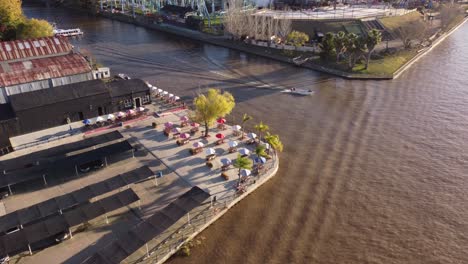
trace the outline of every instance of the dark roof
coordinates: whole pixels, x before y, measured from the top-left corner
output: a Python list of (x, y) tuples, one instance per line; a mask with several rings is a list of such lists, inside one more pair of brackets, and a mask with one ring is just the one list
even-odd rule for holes
[(70, 170), (74, 171), (75, 166), (100, 159), (104, 159), (104, 157), (108, 157), (132, 150), (133, 148), (127, 141), (123, 141), (74, 155), (70, 156), (55, 158), (50, 159), (32, 167), (14, 171), (0, 176), (0, 187), (5, 187), (9, 185), (13, 185), (18, 183), (25, 182), (40, 178), (44, 175), (60, 177), (64, 177), (63, 173)]
[(10, 213), (0, 217), (0, 232), (3, 232), (11, 228), (21, 225), (25, 226), (52, 215), (58, 214), (60, 209), (63, 213), (75, 206), (88, 202), (90, 199), (115, 190), (122, 187), (147, 179), (153, 175), (153, 172), (146, 166), (121, 174), (100, 182), (82, 188), (70, 193), (55, 197), (45, 201)]
[(130, 80), (123, 80), (106, 83), (101, 80), (93, 80), (70, 84), (29, 92), (12, 95), (10, 97), (10, 102), (12, 107), (15, 112), (38, 107), (55, 104), (55, 103), (69, 101), (81, 98), (104, 94), (109, 94), (109, 102), (111, 97), (117, 97), (134, 93), (150, 91), (148, 87), (144, 81), (139, 79), (132, 79)]
[(15, 116), (12, 108), (10, 104), (0, 104), (0, 121), (8, 120), (14, 118)]
[(131, 189), (127, 189), (123, 191), (108, 197), (104, 198), (93, 203), (89, 203), (82, 205), (62, 214), (57, 215), (48, 218), (43, 221), (27, 226), (17, 232), (0, 237), (0, 255), (14, 254), (27, 249), (28, 245), (54, 236), (67, 231), (70, 228), (89, 221), (104, 214), (125, 206), (129, 205), (139, 200), (139, 198), (135, 192)]
[(141, 247), (146, 243), (162, 233), (190, 211), (204, 202), (210, 195), (198, 187), (195, 186), (167, 206), (133, 228), (129, 231), (118, 236), (118, 239), (111, 242), (83, 262), (88, 264), (95, 263), (119, 263)]
[(43, 163), (41, 162), (52, 158), (65, 157), (68, 153), (86, 149), (87, 148), (101, 144), (107, 143), (115, 140), (124, 138), (119, 131), (115, 131), (107, 133), (87, 138), (86, 139), (62, 145), (47, 149), (41, 151), (33, 152), (29, 154), (6, 160), (0, 161), (0, 170), (9, 172), (11, 171), (24, 169), (29, 166), (35, 163)]
[(107, 83), (107, 85), (109, 89), (111, 97), (117, 97), (133, 93), (144, 92), (149, 91), (149, 89), (147, 85), (143, 80), (139, 79), (132, 79), (130, 80), (123, 80), (115, 81)]
[(91, 80), (89, 81), (76, 83), (39, 90), (35, 91), (12, 95), (10, 97), (10, 102), (14, 111), (17, 112), (23, 110), (39, 107), (41, 106), (54, 104), (60, 102), (68, 101), (80, 98), (109, 93), (108, 92), (102, 80)]

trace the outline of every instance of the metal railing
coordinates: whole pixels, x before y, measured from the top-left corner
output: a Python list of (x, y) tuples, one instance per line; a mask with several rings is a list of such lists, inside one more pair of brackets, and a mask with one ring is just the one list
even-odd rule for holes
[(254, 177), (254, 181), (249, 181), (247, 187), (247, 191), (241, 194), (234, 192), (233, 195), (226, 196), (216, 200), (205, 203), (191, 211), (187, 216), (181, 219), (165, 232), (147, 243), (144, 250), (147, 251), (141, 257), (126, 263), (161, 263), (177, 252), (185, 243), (189, 241), (208, 226), (224, 214), (231, 207), (247, 195), (254, 189), (262, 184), (268, 179), (264, 178), (268, 175), (272, 176), (273, 172), (278, 166), (276, 153), (272, 153), (272, 161), (264, 167), (264, 172)]

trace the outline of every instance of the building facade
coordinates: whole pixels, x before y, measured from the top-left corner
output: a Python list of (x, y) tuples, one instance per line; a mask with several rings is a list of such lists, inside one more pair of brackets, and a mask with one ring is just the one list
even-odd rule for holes
[(16, 136), (57, 126), (67, 124), (68, 121), (74, 122), (138, 107), (151, 103), (150, 91), (146, 83), (142, 80), (137, 79), (106, 82), (99, 80), (94, 80), (76, 83), (45, 89), (11, 95), (7, 104), (0, 104), (0, 109), (9, 109), (7, 113), (0, 117), (0, 144), (0, 148), (4, 147), (8, 147), (10, 137)]

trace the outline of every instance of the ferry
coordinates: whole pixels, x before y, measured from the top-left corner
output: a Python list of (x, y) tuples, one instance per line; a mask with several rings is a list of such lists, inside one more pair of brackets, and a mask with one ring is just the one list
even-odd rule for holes
[(54, 29), (53, 32), (55, 36), (62, 36), (66, 37), (77, 36), (83, 35), (83, 31), (80, 30), (82, 29), (76, 28), (74, 29)]

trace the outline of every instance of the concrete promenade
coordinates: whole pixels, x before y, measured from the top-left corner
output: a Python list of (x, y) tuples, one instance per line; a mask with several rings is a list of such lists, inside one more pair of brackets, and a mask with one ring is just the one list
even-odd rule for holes
[[(237, 192), (238, 170), (232, 166), (224, 172), (229, 175), (229, 181), (221, 177), (221, 158), (228, 158), (234, 161), (237, 157), (237, 152), (229, 153), (228, 140), (236, 140), (239, 144), (237, 149), (246, 148), (250, 150), (249, 158), (255, 158), (255, 145), (246, 145), (246, 140), (234, 135), (232, 129), (227, 125), (225, 130), (210, 129), (210, 137), (206, 138), (202, 135), (203, 128), (190, 138), (189, 144), (178, 146), (171, 132), (168, 138), (163, 132), (165, 122), (172, 122), (180, 128), (180, 117), (188, 115), (187, 110), (177, 110), (165, 112), (160, 118), (152, 113), (158, 110), (160, 102), (156, 101), (151, 107), (147, 117), (117, 128), (99, 129), (94, 133), (86, 135), (77, 128), (74, 135), (19, 150), (1, 158), (6, 159), (58, 145), (73, 142), (97, 134), (101, 134), (118, 129), (127, 140), (138, 149), (136, 158), (112, 164), (103, 170), (43, 189), (27, 193), (14, 195), (4, 200), (4, 213), (8, 213), (37, 203), (58, 195), (64, 194), (143, 165), (148, 165), (155, 174), (162, 171), (163, 177), (131, 186), (141, 199), (141, 207), (123, 208), (108, 216), (112, 223), (108, 224), (101, 218), (92, 222), (86, 230), (78, 233), (71, 239), (52, 247), (37, 251), (31, 256), (25, 253), (14, 257), (16, 263), (79, 263), (99, 250), (113, 239), (118, 239), (118, 234), (124, 232), (164, 207), (193, 186), (199, 186), (213, 197), (191, 212), (130, 256), (124, 263), (162, 263), (178, 250), (186, 242), (194, 237), (224, 214), (227, 210), (276, 174), (279, 164), (276, 153), (270, 153), (273, 158), (268, 160), (259, 174), (245, 183), (246, 191), (241, 194)], [(39, 139), (65, 133), (70, 129), (67, 125), (22, 136), (22, 140), (34, 142)], [(212, 162), (214, 166), (210, 169), (206, 164), (206, 149), (213, 148), (217, 156)], [(194, 143), (199, 141), (204, 143), (204, 151), (194, 155), (189, 152)], [(224, 143), (218, 145), (215, 135), (222, 132), (225, 136)], [(191, 126), (182, 127), (182, 133), (189, 132)], [(157, 123), (156, 129), (152, 127), (152, 123)], [(81, 126), (78, 122), (72, 128)], [(17, 144), (24, 144), (19, 139)]]

